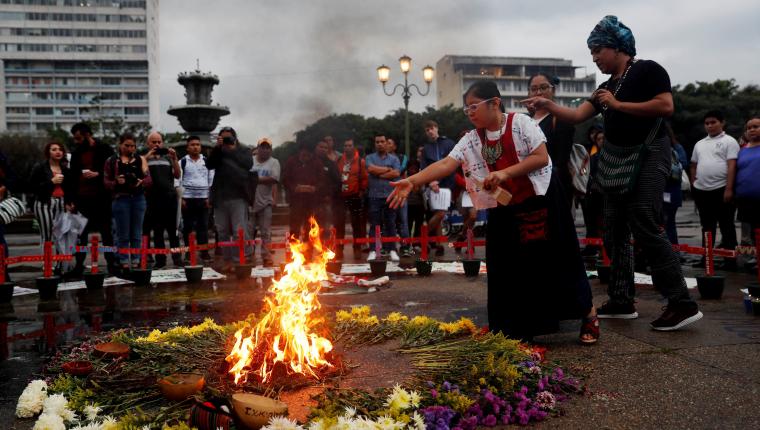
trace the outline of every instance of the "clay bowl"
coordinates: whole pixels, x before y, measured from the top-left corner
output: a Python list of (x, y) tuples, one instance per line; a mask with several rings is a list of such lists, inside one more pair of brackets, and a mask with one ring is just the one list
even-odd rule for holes
[(249, 429), (256, 430), (267, 424), (272, 417), (279, 416), (288, 416), (288, 407), (286, 403), (266, 397), (258, 395), (246, 393), (237, 393), (232, 395), (232, 404), (234, 412), (240, 421)]
[(172, 401), (181, 401), (201, 391), (205, 385), (205, 379), (203, 375), (190, 373), (177, 373), (158, 380), (158, 386), (165, 398)]
[(62, 370), (66, 373), (75, 376), (85, 376), (89, 374), (93, 371), (93, 366), (91, 362), (82, 360), (83, 361), (73, 361), (67, 362), (61, 365)]
[(100, 357), (105, 358), (109, 358), (113, 359), (118, 358), (128, 358), (130, 353), (130, 349), (128, 345), (120, 342), (108, 342), (104, 343), (100, 343), (94, 347), (94, 354)]

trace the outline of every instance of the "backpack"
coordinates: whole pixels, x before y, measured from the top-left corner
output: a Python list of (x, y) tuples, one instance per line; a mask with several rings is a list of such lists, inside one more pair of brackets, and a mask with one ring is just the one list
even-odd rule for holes
[(683, 172), (683, 167), (677, 152), (674, 148), (671, 148), (671, 160), (670, 173), (668, 179), (668, 184), (681, 184)]
[(590, 170), (589, 166), (590, 162), (590, 157), (587, 150), (583, 145), (575, 143), (572, 147), (568, 164), (569, 170), (571, 175), (573, 188), (576, 194), (583, 195), (587, 194), (587, 187), (590, 176)]

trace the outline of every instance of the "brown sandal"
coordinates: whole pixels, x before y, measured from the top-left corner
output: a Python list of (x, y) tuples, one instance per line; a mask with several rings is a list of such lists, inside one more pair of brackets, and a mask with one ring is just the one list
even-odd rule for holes
[(600, 336), (600, 326), (598, 317), (595, 315), (591, 317), (584, 317), (582, 320), (579, 339), (582, 344), (590, 345), (597, 343)]

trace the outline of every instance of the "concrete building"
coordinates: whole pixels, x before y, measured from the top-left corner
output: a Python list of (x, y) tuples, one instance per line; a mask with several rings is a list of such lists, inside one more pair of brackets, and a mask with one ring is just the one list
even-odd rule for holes
[(120, 117), (128, 125), (149, 123), (155, 127), (159, 125), (159, 79), (158, 0), (0, 0), (0, 131), (19, 132), (38, 132), (57, 127), (67, 129), (76, 122), (97, 117)]
[(577, 66), (573, 66), (570, 60), (555, 58), (468, 56), (445, 55), (436, 64), (437, 106), (441, 107), (451, 104), (457, 107), (463, 107), (462, 95), (471, 84), (479, 80), (492, 80), (496, 82), (502, 95), (502, 99), (506, 108), (515, 111), (525, 111), (518, 101), (528, 97), (528, 78), (539, 72), (545, 72), (560, 78), (560, 85), (556, 90), (556, 100), (561, 104), (567, 106), (573, 105), (586, 98), (596, 89), (596, 77), (594, 73), (578, 77), (576, 73)]

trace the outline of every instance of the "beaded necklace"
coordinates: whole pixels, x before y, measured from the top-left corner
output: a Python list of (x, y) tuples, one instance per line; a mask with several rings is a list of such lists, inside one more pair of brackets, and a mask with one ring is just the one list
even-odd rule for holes
[[(613, 96), (616, 97), (623, 83), (626, 78), (629, 71), (634, 63), (638, 61), (637, 59), (633, 59), (628, 63), (627, 67), (624, 72), (617, 84), (615, 89), (613, 92)], [(604, 112), (606, 112), (609, 106), (605, 105), (601, 105)], [(606, 89), (607, 85), (605, 85)]]
[(501, 143), (501, 138), (503, 134), (503, 129), (502, 120), (505, 116), (502, 114), (499, 120), (499, 135), (497, 139), (496, 138), (496, 143), (492, 145), (488, 143), (487, 133), (484, 134), (485, 138), (481, 148), (481, 154), (488, 165), (493, 165), (502, 156), (503, 150)]

